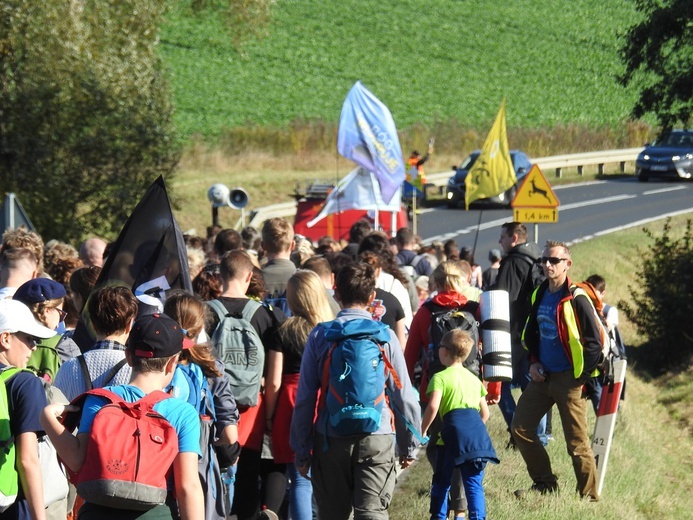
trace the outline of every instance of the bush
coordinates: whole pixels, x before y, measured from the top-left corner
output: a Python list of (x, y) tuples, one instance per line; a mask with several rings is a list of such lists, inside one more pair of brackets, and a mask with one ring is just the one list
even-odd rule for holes
[(637, 273), (641, 286), (629, 286), (631, 301), (620, 301), (619, 306), (631, 322), (635, 324), (639, 333), (650, 339), (643, 347), (649, 370), (662, 371), (690, 363), (693, 352), (693, 258), (693, 222), (688, 220), (683, 236), (677, 239), (673, 238), (670, 219), (667, 219), (661, 237), (655, 237), (651, 231), (644, 230), (645, 234), (654, 241), (644, 256), (641, 269)]
[(170, 175), (178, 160), (174, 142), (170, 96), (163, 70), (156, 53), (158, 34), (165, 3), (154, 0), (105, 0), (98, 2), (67, 2), (56, 0), (0, 0), (0, 128), (0, 190), (16, 192), (37, 230), (46, 238), (76, 242), (91, 234), (99, 234), (109, 238), (117, 234), (130, 212), (152, 181), (162, 174)]

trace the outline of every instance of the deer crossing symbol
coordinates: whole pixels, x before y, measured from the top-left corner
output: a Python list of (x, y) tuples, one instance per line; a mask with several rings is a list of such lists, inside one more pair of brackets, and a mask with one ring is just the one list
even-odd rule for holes
[(550, 204), (552, 202), (548, 195), (546, 190), (537, 187), (534, 179), (530, 179), (531, 188), (528, 192), (528, 194), (531, 198), (534, 194), (539, 195), (543, 196)]

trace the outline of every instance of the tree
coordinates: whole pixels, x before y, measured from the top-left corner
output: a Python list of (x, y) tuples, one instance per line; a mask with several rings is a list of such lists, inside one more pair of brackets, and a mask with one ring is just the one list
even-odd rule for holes
[(178, 159), (171, 117), (172, 109), (167, 82), (156, 52), (158, 30), (166, 3), (155, 0), (71, 0), (0, 0), (0, 189), (17, 193), (35, 226), (45, 239), (55, 238), (76, 242), (90, 234), (115, 235), (152, 181), (161, 174), (171, 176)]
[(630, 28), (625, 37), (625, 41), (620, 53), (626, 68), (619, 81), (625, 86), (633, 84), (639, 91), (639, 97), (632, 111), (634, 117), (638, 118), (647, 113), (654, 113), (664, 129), (669, 129), (680, 122), (686, 125), (690, 125), (693, 108), (693, 23), (691, 17), (691, 0), (636, 0), (636, 10), (644, 16), (641, 21)]

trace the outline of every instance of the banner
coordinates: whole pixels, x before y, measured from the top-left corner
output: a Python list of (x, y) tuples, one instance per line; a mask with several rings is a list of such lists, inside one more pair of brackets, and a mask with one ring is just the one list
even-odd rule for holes
[(376, 178), (374, 174), (358, 166), (339, 182), (335, 188), (329, 194), (322, 209), (316, 217), (306, 224), (309, 228), (314, 226), (318, 222), (331, 214), (352, 209), (399, 212), (401, 198), (399, 188), (389, 203), (385, 203)]
[[(126, 222), (118, 238), (112, 247), (95, 286), (97, 288), (108, 285), (121, 285), (130, 288), (139, 300), (139, 316), (162, 311), (167, 289), (182, 289), (191, 294), (193, 293), (183, 235), (174, 217), (163, 178), (160, 176), (149, 188)], [(86, 306), (73, 338), (83, 353), (95, 343)]]
[(381, 190), (383, 200), (390, 203), (405, 177), (404, 161), (395, 125), (389, 109), (358, 81), (357, 81), (348, 94), (341, 111), (338, 134), (338, 152), (347, 159), (351, 159), (368, 171), (375, 173)]
[(466, 209), (469, 209), (470, 204), (476, 200), (496, 196), (513, 186), (517, 180), (508, 145), (505, 112), (505, 98), (503, 100), (500, 110), (482, 148), (481, 153), (468, 173), (465, 180), (466, 189), (465, 198)]

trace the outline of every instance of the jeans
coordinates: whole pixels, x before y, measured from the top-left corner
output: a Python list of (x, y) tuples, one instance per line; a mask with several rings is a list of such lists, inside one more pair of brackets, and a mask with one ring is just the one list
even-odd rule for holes
[[(445, 446), (438, 446), (437, 462), (432, 481), (430, 506), (431, 520), (443, 520), (447, 518), (449, 510), (448, 496), (451, 486), (453, 470), (455, 469), (453, 457), (446, 456)], [(484, 469), (486, 462), (479, 459), (474, 459), (457, 467), (461, 474), (468, 506), (468, 518), (474, 520), (484, 520), (486, 517), (485, 498), (483, 486)]]
[(511, 428), (517, 447), (525, 462), (530, 476), (537, 486), (545, 488), (556, 488), (557, 477), (553, 474), (549, 457), (544, 446), (540, 443), (536, 432), (538, 423), (551, 407), (555, 404), (559, 413), (565, 437), (567, 450), (571, 458), (577, 481), (577, 490), (581, 496), (588, 496), (598, 499), (596, 466), (587, 429), (586, 404), (582, 396), (582, 383), (574, 377), (572, 370), (549, 374), (545, 382), (530, 382), (518, 402)]
[(310, 480), (301, 476), (296, 469), (295, 465), (292, 463), (287, 465), (288, 474), (291, 481), (290, 488), (290, 514), (292, 520), (312, 520), (313, 516), (312, 499), (312, 484)]
[(223, 477), (224, 483), (226, 484), (227, 492), (227, 511), (230, 512), (233, 503), (235, 488), (236, 473), (237, 469), (237, 464), (228, 467)]
[[(453, 468), (451, 479), (450, 493), (451, 509), (458, 511), (463, 511), (467, 510), (468, 506), (465, 490), (461, 474), (458, 468)], [(429, 428), (429, 432), (430, 440), (426, 446), (426, 456), (434, 471), (437, 467), (437, 461), (439, 453), (439, 448), (443, 447), (436, 444), (443, 422), (439, 413)]]

